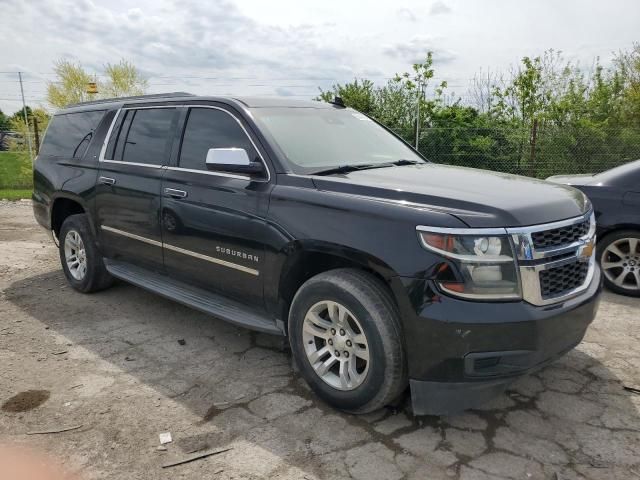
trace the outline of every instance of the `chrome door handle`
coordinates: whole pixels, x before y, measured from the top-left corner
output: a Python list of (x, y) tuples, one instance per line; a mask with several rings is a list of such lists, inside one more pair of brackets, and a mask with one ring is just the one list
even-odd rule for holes
[(114, 185), (116, 182), (117, 181), (113, 178), (101, 176), (99, 178), (100, 183), (107, 185)]
[(178, 198), (183, 198), (187, 197), (187, 192), (182, 190), (175, 189), (169, 188), (165, 188), (164, 191), (165, 194), (173, 198), (180, 199)]

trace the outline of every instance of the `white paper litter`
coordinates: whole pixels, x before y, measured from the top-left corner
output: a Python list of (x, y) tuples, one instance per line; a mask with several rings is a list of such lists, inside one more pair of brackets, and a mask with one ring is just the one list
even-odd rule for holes
[(163, 446), (163, 444), (171, 443), (172, 441), (171, 433), (169, 432), (165, 432), (160, 434), (159, 435), (160, 442)]

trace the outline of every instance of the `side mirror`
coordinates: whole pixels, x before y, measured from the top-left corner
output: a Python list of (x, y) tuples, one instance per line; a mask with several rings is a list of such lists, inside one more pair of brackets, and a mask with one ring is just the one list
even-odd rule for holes
[(261, 161), (251, 161), (245, 149), (239, 148), (213, 148), (208, 150), (206, 160), (206, 169), (225, 172), (253, 174), (263, 173), (265, 168)]

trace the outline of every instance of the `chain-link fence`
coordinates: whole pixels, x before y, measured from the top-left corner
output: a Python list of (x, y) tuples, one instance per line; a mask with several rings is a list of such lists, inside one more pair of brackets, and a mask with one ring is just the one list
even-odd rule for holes
[[(472, 128), (462, 127), (430, 128), (421, 131), (420, 150), (429, 160), (439, 163), (479, 168), (543, 178), (556, 174), (597, 173), (627, 162), (640, 159), (640, 130), (629, 128), (598, 129), (594, 128), (563, 128), (555, 126), (513, 128), (509, 127)], [(28, 144), (24, 136), (16, 132), (0, 132), (0, 151), (9, 149), (28, 153)], [(35, 137), (31, 134), (31, 143), (34, 156), (36, 152)]]
[(9, 151), (20, 151), (29, 152), (29, 145), (28, 140), (30, 140), (34, 155), (37, 150), (36, 145), (36, 141), (41, 143), (42, 139), (41, 135), (36, 136), (32, 133), (29, 134), (29, 139), (23, 132), (11, 131), (6, 131), (0, 130), (0, 152)]
[(479, 168), (543, 178), (558, 174), (597, 173), (633, 160), (640, 159), (640, 130), (627, 128), (611, 128), (607, 129), (587, 128), (565, 128), (554, 126), (537, 127), (535, 128), (471, 128), (459, 127), (426, 129), (421, 132), (420, 141), (420, 151), (433, 162)]

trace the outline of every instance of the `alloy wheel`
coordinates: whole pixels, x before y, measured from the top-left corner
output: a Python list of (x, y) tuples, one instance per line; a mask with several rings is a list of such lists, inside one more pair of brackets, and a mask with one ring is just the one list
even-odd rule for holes
[(326, 383), (334, 388), (344, 391), (354, 390), (364, 382), (370, 365), (369, 348), (368, 342), (362, 326), (355, 316), (343, 305), (334, 301), (325, 300), (317, 303), (310, 308), (304, 318), (302, 335), (307, 359), (317, 375)]
[(601, 258), (601, 263), (602, 269), (607, 279), (617, 286), (624, 289), (631, 290), (640, 290), (640, 253), (638, 249), (640, 243), (640, 239), (631, 237), (629, 238), (622, 238), (614, 241), (607, 246), (603, 252)]
[(79, 233), (74, 230), (69, 230), (65, 236), (64, 245), (65, 260), (70, 273), (75, 280), (81, 281), (85, 277), (87, 270), (87, 260), (85, 247), (82, 239)]

